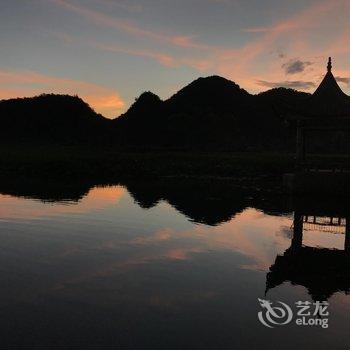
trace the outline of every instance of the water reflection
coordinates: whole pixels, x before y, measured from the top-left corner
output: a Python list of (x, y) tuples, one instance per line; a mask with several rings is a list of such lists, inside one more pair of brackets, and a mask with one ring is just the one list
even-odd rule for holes
[[(252, 188), (226, 181), (189, 181), (168, 179), (155, 181), (124, 180), (113, 186), (78, 185), (71, 193), (64, 184), (34, 186), (29, 190), (26, 186), (0, 185), (0, 326), (3, 343), (12, 344), (9, 348), (62, 349), (72, 348), (97, 349), (113, 348), (132, 349), (160, 348), (223, 349), (231, 348), (250, 349), (270, 344), (272, 335), (257, 322), (258, 298), (264, 297), (266, 274), (274, 260), (289, 260), (281, 254), (293, 256), (300, 250), (300, 261), (312, 260), (310, 252), (301, 242), (315, 247), (328, 244), (339, 249), (343, 247), (344, 234), (328, 234), (314, 228), (300, 236), (300, 218), (325, 216), (318, 203), (295, 202), (260, 185)], [(330, 281), (317, 281), (303, 266), (304, 277), (297, 278), (283, 268), (272, 268), (268, 276), (269, 298), (288, 301), (305, 300), (311, 295), (314, 299), (327, 297), (332, 299), (335, 332), (341, 336), (347, 334), (348, 313), (350, 305), (345, 298), (334, 291), (345, 291), (347, 280), (336, 273)], [(275, 331), (273, 338), (287, 349), (293, 349), (297, 346), (319, 348), (324, 344), (337, 348), (329, 334), (315, 329), (294, 329), (290, 327)], [(328, 216), (344, 218), (339, 222), (343, 230), (347, 216), (344, 204), (337, 203), (334, 207), (342, 210), (327, 210)], [(341, 271), (344, 257), (332, 262), (333, 270)], [(293, 234), (293, 214), (294, 210), (298, 213), (294, 228), (299, 234)], [(324, 253), (314, 264), (323, 267)], [(331, 249), (326, 259), (335, 260)], [(254, 332), (254, 340), (246, 329)], [(305, 334), (301, 337), (294, 337), (301, 332)]]
[[(102, 209), (112, 204), (116, 204), (122, 198), (126, 191), (123, 187), (117, 186), (111, 186), (107, 187), (94, 187), (87, 191), (85, 195), (82, 195), (80, 199), (73, 197), (70, 198), (65, 195), (58, 200), (58, 193), (54, 200), (53, 197), (45, 197), (47, 193), (40, 194), (36, 193), (36, 195), (32, 197), (28, 197), (23, 195), (19, 196), (15, 196), (7, 194), (0, 194), (0, 220), (11, 219), (31, 219), (48, 217), (62, 215), (70, 213), (72, 214), (87, 213)], [(22, 197), (26, 198), (24, 201)]]
[[(67, 204), (79, 204), (80, 208), (98, 206), (104, 202), (108, 203), (114, 196), (116, 201), (121, 196), (122, 188), (125, 188), (139, 206), (144, 209), (149, 209), (157, 206), (160, 202), (165, 201), (178, 211), (194, 222), (214, 226), (230, 221), (236, 214), (241, 212), (246, 208), (252, 207), (263, 211), (267, 214), (284, 215), (292, 212), (291, 203), (279, 194), (274, 193), (265, 188), (266, 184), (262, 183), (255, 187), (246, 187), (241, 184), (226, 180), (208, 180), (203, 181), (176, 179), (136, 180), (131, 179), (119, 181), (118, 193), (114, 193), (114, 187), (105, 183), (106, 190), (103, 190), (103, 186), (79, 181), (56, 181), (52, 182), (44, 181), (9, 181), (0, 183), (0, 191), (3, 200), (14, 197), (32, 199), (45, 203), (54, 203), (57, 208)], [(5, 212), (5, 204), (1, 210)], [(95, 206), (92, 201), (96, 202)]]
[[(327, 300), (335, 293), (340, 291), (348, 294), (350, 290), (350, 213), (346, 206), (333, 205), (328, 202), (322, 205), (313, 203), (313, 205), (307, 204), (307, 206), (304, 201), (303, 205), (296, 206), (294, 214), (293, 225), (293, 235), (291, 241), (291, 246), (281, 255), (277, 256), (275, 263), (270, 267), (270, 271), (267, 275), (267, 281), (266, 285), (267, 291), (288, 281), (295, 285), (305, 286), (314, 301), (318, 300), (323, 301)], [(305, 233), (313, 234), (318, 231), (330, 236), (338, 235), (343, 236), (343, 245), (342, 249), (319, 247), (311, 247), (303, 244), (303, 237)]]

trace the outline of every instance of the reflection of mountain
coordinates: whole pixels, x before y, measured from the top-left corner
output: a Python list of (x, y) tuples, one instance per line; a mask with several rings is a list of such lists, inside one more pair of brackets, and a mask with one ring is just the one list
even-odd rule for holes
[[(320, 201), (314, 202), (314, 205), (310, 206), (311, 203), (301, 202), (297, 205), (294, 217), (293, 237), (291, 241), (291, 247), (287, 249), (283, 255), (277, 256), (274, 264), (270, 267), (270, 271), (267, 275), (266, 285), (267, 291), (288, 281), (293, 284), (303, 286), (307, 289), (313, 300), (326, 300), (339, 291), (350, 293), (350, 287), (350, 215), (346, 205), (336, 204), (330, 200), (327, 204), (322, 205)], [(304, 231), (309, 229), (322, 231), (326, 234), (344, 234), (344, 250), (334, 249), (318, 248), (303, 246), (303, 235)]]
[[(248, 207), (253, 207), (269, 213), (280, 214), (289, 211), (288, 207), (281, 197), (267, 193), (257, 188), (264, 188), (264, 183), (245, 184), (245, 188), (241, 184), (226, 180), (187, 180), (179, 179), (137, 180), (130, 180), (122, 182), (136, 202), (143, 208), (150, 208), (156, 205), (161, 200), (167, 201), (172, 206), (191, 220), (195, 222), (210, 225), (217, 225), (228, 221), (234, 216)], [(64, 201), (80, 201), (96, 184), (68, 179), (57, 180), (52, 183), (43, 181), (24, 181), (8, 179), (2, 179), (0, 183), (0, 193), (55, 202)]]
[(160, 182), (128, 182), (127, 187), (129, 192), (140, 206), (144, 208), (150, 208), (157, 204), (160, 200), (164, 200), (193, 221), (199, 223), (204, 223), (210, 225), (216, 225), (223, 222), (229, 221), (236, 213), (241, 211), (246, 207), (245, 204), (243, 194), (238, 192), (232, 194), (232, 189), (227, 192), (227, 186), (221, 184), (205, 183), (198, 183), (182, 181), (172, 181), (169, 183), (162, 181)]
[(256, 186), (264, 187), (264, 183), (248, 184), (244, 187), (240, 184), (225, 180), (201, 180), (165, 179), (167, 180), (149, 181), (128, 181), (124, 183), (130, 193), (138, 204), (144, 208), (149, 208), (154, 206), (161, 200), (165, 200), (180, 212), (195, 222), (210, 225), (217, 225), (228, 221), (234, 216), (248, 207), (253, 207), (269, 213), (273, 212), (279, 214), (288, 211), (288, 208), (280, 196), (273, 195), (257, 189)]
[(53, 181), (48, 181), (44, 179), (40, 179), (36, 180), (32, 179), (28, 180), (12, 179), (1, 177), (0, 184), (0, 194), (36, 199), (38, 199), (44, 202), (62, 202), (64, 201), (77, 202), (87, 195), (90, 190), (94, 185), (90, 183), (69, 179), (64, 179)]
[[(95, 212), (107, 207), (115, 205), (122, 198), (126, 191), (122, 186), (114, 186), (112, 187), (94, 187), (82, 198), (78, 200), (65, 197), (53, 203), (51, 199), (39, 200), (32, 197), (25, 197), (25, 201), (23, 198), (0, 194), (0, 215), (1, 219), (18, 219), (20, 220), (27, 219), (31, 220), (41, 218), (45, 218), (57, 216), (68, 216), (78, 214), (89, 215), (93, 216)], [(40, 194), (41, 198), (44, 195)]]

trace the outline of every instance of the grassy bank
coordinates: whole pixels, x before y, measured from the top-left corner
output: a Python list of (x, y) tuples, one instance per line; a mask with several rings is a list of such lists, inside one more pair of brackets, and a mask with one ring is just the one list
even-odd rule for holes
[(278, 176), (293, 169), (293, 156), (289, 155), (245, 153), (209, 152), (167, 152), (163, 151), (131, 152), (122, 152), (111, 149), (84, 149), (76, 147), (38, 147), (12, 146), (14, 147), (2, 147), (0, 154), (0, 168), (1, 175), (32, 176), (56, 178), (66, 177), (110, 179), (114, 177), (176, 177), (180, 176), (191, 177), (207, 177)]

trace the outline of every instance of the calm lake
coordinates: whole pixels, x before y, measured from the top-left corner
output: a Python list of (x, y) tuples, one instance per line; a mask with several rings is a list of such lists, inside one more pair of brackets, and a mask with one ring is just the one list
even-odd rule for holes
[[(307, 206), (301, 209), (286, 198), (223, 190), (215, 191), (209, 186), (194, 187), (168, 186), (156, 189), (136, 183), (128, 186), (93, 187), (82, 190), (53, 191), (45, 195), (8, 191), (0, 195), (0, 329), (2, 349), (259, 349), (275, 348), (349, 349), (350, 297), (345, 294), (350, 286), (348, 272), (341, 268), (347, 261), (345, 247), (346, 215), (341, 212)], [(314, 319), (328, 319), (328, 329), (317, 325), (296, 325), (298, 301), (311, 302), (306, 322), (311, 318), (318, 301), (328, 301), (328, 316), (316, 315)], [(289, 305), (294, 317), (287, 325), (277, 317), (274, 324), (267, 320), (265, 325), (257, 318), (260, 311), (265, 317), (267, 310), (260, 305), (259, 298), (271, 301), (273, 306)], [(298, 213), (297, 220), (305, 221), (302, 241), (292, 233), (300, 227), (294, 216)]]

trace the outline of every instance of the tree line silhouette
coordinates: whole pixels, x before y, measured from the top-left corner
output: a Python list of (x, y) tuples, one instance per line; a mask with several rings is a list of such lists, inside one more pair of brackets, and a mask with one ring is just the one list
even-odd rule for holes
[(295, 126), (284, 119), (283, 115), (290, 105), (295, 105), (310, 95), (290, 89), (277, 88), (255, 95), (250, 94), (233, 82), (218, 76), (196, 79), (167, 100), (163, 101), (156, 95), (150, 92), (144, 92), (124, 114), (112, 120), (108, 119), (97, 113), (86, 103), (77, 96), (46, 94), (30, 98), (19, 98), (0, 101), (1, 139), (3, 143), (50, 144), (78, 144), (86, 146), (108, 145), (116, 148), (149, 149), (187, 149), (249, 151), (269, 151), (273, 150), (286, 151), (294, 151), (295, 137)]

